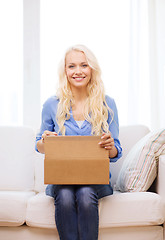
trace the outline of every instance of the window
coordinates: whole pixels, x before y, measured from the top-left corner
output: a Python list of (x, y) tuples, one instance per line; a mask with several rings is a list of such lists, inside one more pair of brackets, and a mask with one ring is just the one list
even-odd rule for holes
[(22, 72), (23, 66), (23, 5), (22, 0), (6, 0), (0, 2), (0, 27), (1, 31), (0, 52), (0, 79), (1, 83), (0, 92), (0, 125), (22, 125), (23, 121), (22, 110), (22, 105), (23, 105), (22, 101), (23, 97), (22, 98), (23, 90), (22, 92), (23, 78), (23, 70)]
[(164, 126), (165, 116), (163, 109), (165, 100), (164, 94), (165, 88), (164, 72), (165, 60), (165, 47), (164, 43), (165, 35), (164, 25), (165, 15), (164, 16), (165, 5), (165, 1), (124, 0), (105, 0), (101, 1), (91, 0), (84, 0), (83, 2), (75, 0), (62, 0), (58, 1), (50, 0), (6, 0), (0, 2), (0, 27), (1, 31), (0, 52), (0, 79), (1, 83), (0, 92), (0, 125), (27, 125), (32, 127), (37, 130), (40, 125), (41, 111), (42, 105), (47, 98), (56, 93), (56, 87), (58, 79), (57, 71), (59, 62), (65, 50), (72, 45), (77, 44), (83, 44), (90, 48), (94, 53), (99, 61), (102, 72), (102, 76), (105, 87), (106, 93), (115, 99), (118, 108), (119, 114), (120, 125), (139, 124), (145, 124), (151, 129), (159, 128)]
[(96, 56), (100, 64), (102, 71), (102, 78), (105, 85), (106, 93), (115, 99), (119, 112), (120, 124), (127, 124), (128, 81), (129, 61), (129, 54), (130, 6), (130, 0), (116, 0), (118, 1), (108, 0), (99, 1), (93, 0), (84, 0), (81, 5), (80, 2), (76, 0), (62, 0), (58, 1), (50, 0), (41, 0), (41, 16), (40, 20), (41, 40), (41, 100), (42, 104), (49, 96), (56, 94), (56, 84), (58, 80), (57, 72), (58, 64), (65, 50), (69, 47), (75, 44), (83, 44), (90, 48)]

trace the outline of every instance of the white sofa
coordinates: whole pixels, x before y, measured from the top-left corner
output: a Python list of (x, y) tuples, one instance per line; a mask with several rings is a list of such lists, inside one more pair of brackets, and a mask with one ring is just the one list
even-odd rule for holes
[[(15, 239), (20, 240), (54, 240), (59, 239), (55, 225), (54, 214), (55, 210), (53, 198), (46, 196), (44, 192), (45, 188), (43, 177), (44, 155), (38, 153), (34, 151), (35, 139), (35, 133), (31, 128), (23, 127), (0, 127), (0, 131), (1, 135), (0, 140), (0, 240), (11, 240)], [(125, 193), (115, 192), (114, 195), (102, 198), (99, 203), (100, 220), (99, 227), (99, 239), (102, 240), (163, 240), (163, 226), (165, 215), (165, 163), (165, 157), (163, 154), (159, 159), (159, 171), (155, 189), (156, 193), (148, 191), (148, 192)], [(146, 126), (136, 126), (120, 127), (120, 138), (123, 149), (123, 157), (115, 163), (111, 163), (112, 185), (116, 180), (124, 158), (128, 152), (137, 141), (149, 132)]]

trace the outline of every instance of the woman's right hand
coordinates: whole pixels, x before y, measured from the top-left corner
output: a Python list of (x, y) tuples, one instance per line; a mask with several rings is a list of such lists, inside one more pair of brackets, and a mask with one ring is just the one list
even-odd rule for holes
[(42, 135), (42, 137), (37, 143), (37, 148), (40, 153), (45, 153), (44, 146), (44, 140), (46, 136), (55, 136), (59, 135), (55, 132), (52, 132), (47, 130), (46, 129)]
[(42, 135), (42, 140), (41, 138), (42, 142), (43, 144), (44, 142), (44, 140), (46, 136), (55, 136), (59, 135), (55, 132), (52, 132), (47, 130), (46, 129)]

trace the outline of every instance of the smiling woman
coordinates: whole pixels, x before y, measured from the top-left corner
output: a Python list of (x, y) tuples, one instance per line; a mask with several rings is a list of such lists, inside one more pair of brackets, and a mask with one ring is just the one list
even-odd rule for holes
[(82, 87), (86, 87), (84, 89), (85, 91), (87, 85), (91, 78), (91, 72), (92, 74), (91, 67), (88, 65), (86, 57), (84, 53), (79, 51), (70, 51), (66, 56), (66, 73), (68, 77), (68, 82), (69, 80), (70, 84), (73, 94), (74, 94), (74, 87), (81, 87), (81, 91), (82, 91)]
[[(114, 162), (120, 158), (122, 153), (120, 142), (118, 138), (119, 134), (118, 115), (115, 101), (104, 93), (103, 83), (101, 78), (99, 66), (95, 57), (90, 50), (83, 45), (76, 45), (68, 49), (65, 54), (59, 70), (59, 87), (57, 95), (48, 99), (43, 106), (42, 117), (42, 122), (40, 130), (36, 138), (36, 150), (42, 153), (45, 153), (45, 138), (48, 136), (56, 137), (57, 135), (70, 136), (74, 136), (78, 135), (83, 136), (99, 136), (100, 140), (97, 144), (107, 152), (110, 160)], [(48, 185), (46, 189), (46, 194), (54, 198), (55, 206), (55, 220), (60, 239), (67, 240), (77, 239), (94, 240), (98, 239), (98, 227), (99, 222), (98, 207), (98, 200), (103, 197), (112, 194), (113, 192), (111, 184), (85, 185)], [(77, 121), (83, 121), (80, 126)]]

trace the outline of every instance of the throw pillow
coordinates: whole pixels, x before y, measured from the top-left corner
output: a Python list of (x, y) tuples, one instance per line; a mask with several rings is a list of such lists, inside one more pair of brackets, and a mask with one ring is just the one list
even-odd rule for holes
[(147, 191), (152, 184), (155, 179), (157, 175), (158, 163), (159, 156), (164, 152), (165, 148), (165, 129), (161, 130), (157, 131), (159, 132), (151, 132), (148, 134), (143, 138), (136, 144), (134, 146), (131, 150), (126, 157), (124, 161), (115, 185), (115, 190), (118, 190), (122, 192)]

